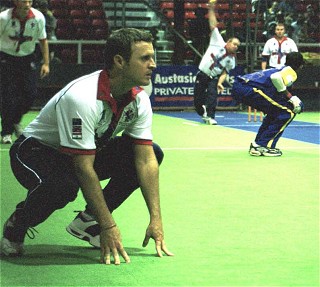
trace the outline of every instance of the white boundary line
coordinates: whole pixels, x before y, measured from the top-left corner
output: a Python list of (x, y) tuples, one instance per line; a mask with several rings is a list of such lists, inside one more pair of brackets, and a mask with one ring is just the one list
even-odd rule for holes
[[(211, 150), (248, 150), (249, 148), (248, 146), (245, 146), (241, 147), (188, 147), (183, 148), (179, 147), (166, 147), (162, 148), (163, 150), (170, 151), (175, 151), (179, 150), (183, 151), (188, 150), (196, 150), (200, 151)], [(316, 145), (317, 146), (313, 146), (305, 147), (301, 146), (293, 147), (295, 146), (289, 147), (287, 146), (283, 149), (290, 150), (314, 150), (316, 149), (320, 151), (320, 147)]]
[[(239, 146), (235, 147), (231, 146), (227, 147), (220, 146), (216, 147), (162, 147), (163, 150), (170, 151), (188, 151), (186, 150), (195, 151), (216, 150), (247, 150), (249, 146)], [(291, 150), (319, 150), (320, 153), (320, 148), (318, 144), (309, 144), (314, 146), (287, 146), (282, 149)], [(9, 148), (7, 149), (0, 149), (0, 152), (9, 152)]]

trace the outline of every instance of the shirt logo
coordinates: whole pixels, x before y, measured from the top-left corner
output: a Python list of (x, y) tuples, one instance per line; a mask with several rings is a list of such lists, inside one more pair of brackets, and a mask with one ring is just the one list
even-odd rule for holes
[(82, 120), (79, 118), (73, 118), (72, 121), (72, 139), (82, 139)]
[[(17, 42), (16, 52), (19, 52), (20, 50), (20, 46), (24, 43), (30, 41), (32, 41), (32, 37), (30, 36), (24, 36), (24, 26), (23, 28), (20, 32), (16, 32), (15, 35), (16, 36), (9, 36), (10, 40)], [(16, 21), (12, 21), (11, 24), (13, 28), (16, 26)], [(34, 27), (35, 23), (33, 23), (31, 24), (32, 28)]]
[(128, 110), (124, 112), (124, 117), (123, 121), (127, 123), (132, 121), (134, 118), (134, 111), (131, 109)]

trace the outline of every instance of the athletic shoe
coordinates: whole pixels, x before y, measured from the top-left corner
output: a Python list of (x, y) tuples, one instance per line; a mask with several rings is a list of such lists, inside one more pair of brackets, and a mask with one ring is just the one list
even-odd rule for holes
[(4, 144), (12, 144), (12, 138), (10, 134), (2, 136), (1, 143)]
[(9, 239), (3, 237), (1, 240), (0, 245), (1, 254), (3, 255), (12, 257), (17, 256), (22, 256), (24, 253), (24, 247), (23, 243), (17, 242), (12, 242), (8, 240)]
[(17, 225), (15, 221), (15, 217), (14, 212), (6, 222), (5, 222), (3, 230), (3, 238), (1, 239), (0, 248), (1, 254), (8, 256), (20, 256), (24, 253), (24, 249), (23, 242), (28, 229)]
[(275, 148), (271, 149), (267, 149), (269, 150), (263, 153), (264, 156), (273, 157), (281, 156), (282, 154), (283, 153), (279, 150), (281, 149)]
[(282, 154), (282, 153), (279, 149), (273, 148), (275, 149), (272, 149), (255, 144), (256, 143), (251, 143), (250, 146), (249, 150), (249, 154), (253, 156), (259, 156), (274, 157), (281, 156)]
[(16, 137), (19, 138), (23, 133), (23, 129), (21, 125), (19, 124), (15, 124), (14, 127), (14, 132)]
[(91, 216), (84, 212), (79, 212), (79, 213), (76, 217), (66, 228), (67, 232), (76, 237), (80, 239), (88, 242), (93, 246), (97, 248), (100, 248), (100, 228), (97, 222)]
[(207, 117), (202, 117), (202, 121), (203, 120), (205, 124), (210, 125), (217, 125), (217, 121), (214, 119), (210, 117), (206, 116)]

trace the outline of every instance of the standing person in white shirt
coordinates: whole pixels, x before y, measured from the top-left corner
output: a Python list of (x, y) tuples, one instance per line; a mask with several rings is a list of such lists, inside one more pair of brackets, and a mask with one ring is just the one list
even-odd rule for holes
[(233, 37), (226, 42), (224, 41), (217, 27), (217, 21), (214, 9), (215, 1), (209, 1), (209, 10), (208, 15), (211, 32), (209, 47), (207, 49), (199, 65), (199, 71), (196, 77), (196, 80), (194, 88), (194, 104), (196, 111), (202, 118), (205, 124), (216, 125), (215, 115), (218, 93), (221, 93), (224, 89), (223, 83), (227, 75), (236, 65), (235, 55), (240, 44), (239, 38)]
[(49, 74), (49, 50), (45, 25), (45, 18), (41, 12), (31, 7), (33, 1), (21, 0), (13, 0), (14, 8), (10, 8), (0, 13), (0, 75), (1, 81), (0, 86), (1, 112), (1, 122), (2, 126), (1, 133), (1, 144), (12, 144), (12, 135), (14, 132), (18, 138), (22, 132), (20, 122), (24, 114), (29, 111), (37, 94), (37, 80), (35, 58), (35, 51), (37, 40), (40, 45), (43, 61), (40, 71), (40, 77), (43, 78)]
[(286, 61), (286, 55), (292, 52), (298, 52), (297, 46), (293, 40), (285, 35), (285, 25), (282, 23), (277, 23), (275, 30), (275, 36), (269, 39), (265, 44), (263, 49), (262, 56), (261, 69), (264, 70), (268, 68), (279, 68), (284, 66)]
[[(68, 232), (80, 239), (88, 241), (93, 245), (101, 248), (101, 263), (111, 264), (111, 254), (116, 265), (120, 264), (120, 255), (129, 264), (130, 259), (123, 246), (120, 231), (111, 213), (117, 208), (130, 196), (132, 192), (140, 187), (150, 216), (142, 246), (147, 246), (150, 238), (154, 239), (158, 256), (162, 258), (162, 251), (169, 256), (173, 255), (167, 248), (164, 240), (159, 191), (159, 165), (164, 157), (160, 147), (153, 142), (152, 131), (152, 110), (149, 96), (140, 86), (146, 86), (150, 83), (151, 75), (156, 66), (154, 60), (153, 38), (150, 33), (131, 28), (125, 28), (113, 32), (107, 40), (105, 48), (105, 69), (84, 76), (73, 81), (52, 97), (39, 114), (25, 129), (23, 133), (10, 149), (11, 165), (13, 172), (17, 179), (28, 191), (26, 199), (18, 204), (15, 210), (4, 225), (3, 237), (1, 241), (1, 253), (8, 256), (22, 255), (24, 251), (23, 244), (28, 229), (42, 223), (55, 211), (62, 208), (75, 199), (80, 187), (87, 204), (85, 211), (79, 213), (67, 228)], [(108, 182), (103, 188), (99, 182), (109, 178)]]

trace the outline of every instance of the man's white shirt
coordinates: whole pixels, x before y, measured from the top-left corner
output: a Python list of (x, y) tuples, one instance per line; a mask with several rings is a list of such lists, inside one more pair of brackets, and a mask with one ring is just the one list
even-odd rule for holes
[(291, 38), (285, 37), (282, 42), (280, 42), (274, 37), (268, 40), (265, 44), (262, 54), (263, 57), (269, 57), (269, 63), (268, 63), (270, 67), (278, 68), (284, 66), (285, 64), (286, 59), (286, 55), (290, 53), (291, 52), (298, 52), (298, 50), (297, 46), (293, 40)]
[(236, 64), (234, 55), (227, 54), (225, 47), (226, 44), (219, 32), (218, 28), (214, 28), (211, 34), (210, 38), (210, 42), (208, 47), (199, 65), (199, 70), (207, 75), (212, 78), (214, 78), (220, 75), (224, 69), (228, 72), (234, 68)]
[(35, 50), (35, 46), (38, 40), (46, 39), (47, 37), (45, 26), (45, 19), (42, 13), (31, 7), (23, 30), (23, 25), (18, 18), (14, 17), (14, 8), (10, 8), (0, 13), (0, 51), (13, 56), (26, 56), (32, 54)]
[[(97, 71), (93, 73), (74, 80), (54, 96), (45, 106), (35, 120), (30, 123), (25, 129), (23, 134), (27, 137), (31, 136), (37, 139), (44, 144), (51, 146), (57, 149), (66, 149), (70, 152), (81, 153), (90, 150), (94, 151), (97, 147), (96, 140), (100, 138), (108, 129), (111, 138), (122, 132), (135, 140), (152, 141), (152, 112), (150, 100), (148, 94), (142, 89), (138, 87), (130, 91), (134, 97), (125, 105), (124, 109), (118, 106), (110, 93), (108, 76), (105, 71)], [(105, 99), (98, 99), (102, 97)]]

